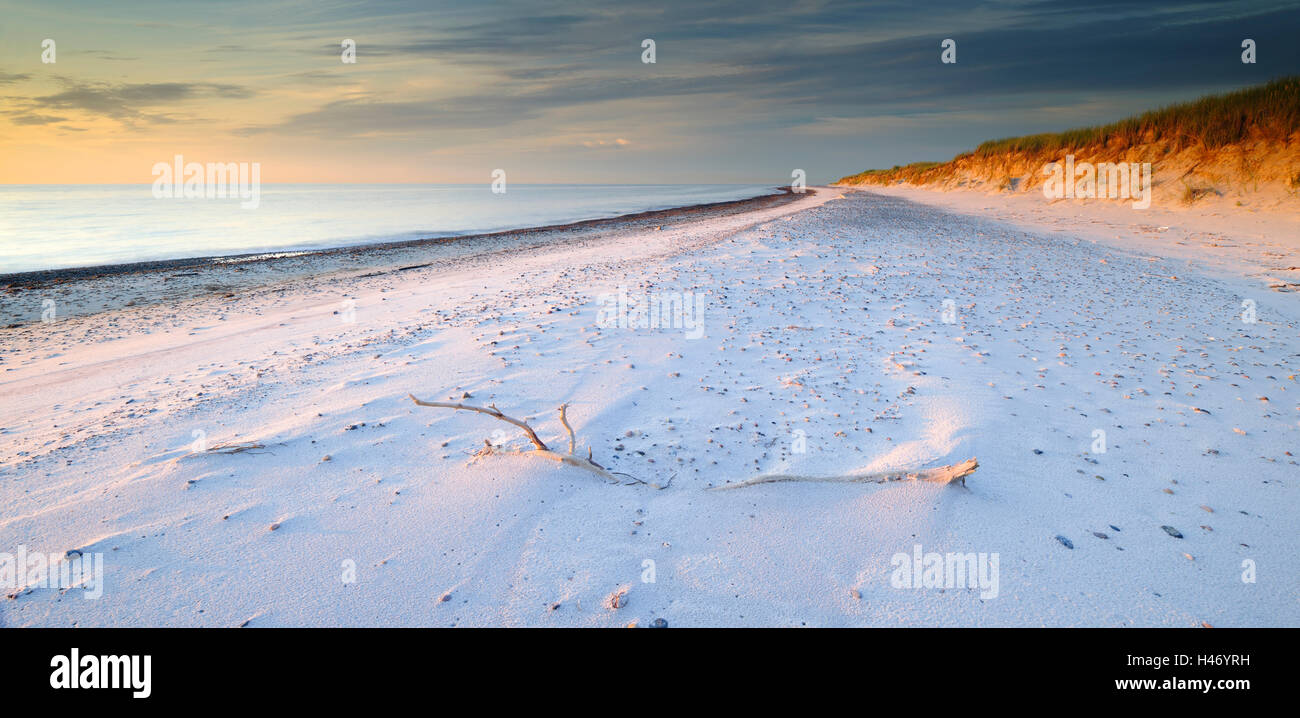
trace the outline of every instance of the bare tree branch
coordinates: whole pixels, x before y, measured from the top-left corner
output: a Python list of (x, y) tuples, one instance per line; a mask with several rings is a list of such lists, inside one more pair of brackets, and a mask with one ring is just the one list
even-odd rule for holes
[(560, 405), (559, 410), (560, 420), (562, 424), (568, 432), (569, 436), (569, 454), (572, 455), (575, 453), (575, 436), (572, 428), (567, 421), (566, 412), (568, 404), (567, 403)]
[(428, 402), (420, 400), (409, 393), (408, 395), (417, 405), (430, 407), (472, 411), (488, 415), (514, 425), (522, 429), (530, 440), (539, 451), (549, 451), (548, 447), (540, 440), (532, 428), (525, 422), (505, 415), (492, 405), (488, 408), (466, 405), (458, 403)]
[(915, 471), (897, 471), (822, 477), (782, 474), (760, 476), (741, 482), (713, 487), (713, 490), (725, 490), (778, 482), (821, 482), (844, 483), (883, 483), (891, 481), (916, 480), (947, 484), (958, 482), (965, 486), (965, 477), (973, 473), (978, 467), (978, 460), (974, 457), (956, 464)]
[(623, 483), (619, 476), (636, 479), (627, 474), (609, 471), (594, 461), (589, 454), (585, 459), (574, 454), (576, 446), (576, 437), (567, 419), (567, 404), (560, 406), (560, 419), (569, 434), (569, 454), (563, 454), (550, 450), (538, 437), (532, 428), (525, 422), (505, 415), (492, 404), (485, 408), (458, 403), (442, 402), (426, 402), (408, 394), (409, 398), (419, 406), (470, 411), (485, 414), (514, 425), (522, 429), (536, 448), (525, 452), (508, 452), (497, 449), (485, 440), (485, 446), (476, 452), (475, 457), (486, 456), (503, 453), (513, 453), (536, 456), (553, 460), (594, 473), (613, 483)]

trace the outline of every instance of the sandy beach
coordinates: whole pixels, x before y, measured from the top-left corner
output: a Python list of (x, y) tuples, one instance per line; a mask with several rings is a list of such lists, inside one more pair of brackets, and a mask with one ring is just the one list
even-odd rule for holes
[[(26, 587), (0, 598), (0, 626), (259, 626), (352, 625), (729, 626), (1299, 626), (1297, 385), (1299, 236), (1293, 216), (1212, 215), (1000, 198), (968, 192), (821, 187), (804, 194), (703, 211), (602, 222), (533, 241), (495, 239), (293, 258), (246, 267), (184, 267), (29, 285), (5, 294), (0, 362), (0, 544), (60, 555), (104, 554), (103, 596), (88, 601), (75, 589)], [(528, 421), (552, 447), (567, 441), (556, 408), (566, 405), (577, 448), (626, 481), (507, 451), (529, 444), (516, 428), (481, 414), (415, 406), (408, 397), (489, 406)], [(898, 587), (895, 556), (916, 553), (997, 555), (995, 586)], [(963, 483), (791, 481), (715, 490), (776, 473), (821, 478), (946, 466), (974, 456), (980, 465)], [(607, 322), (601, 303), (621, 294), (699, 307), (698, 324)], [(41, 297), (70, 310), (40, 323)], [(499, 450), (476, 457), (486, 438)]]

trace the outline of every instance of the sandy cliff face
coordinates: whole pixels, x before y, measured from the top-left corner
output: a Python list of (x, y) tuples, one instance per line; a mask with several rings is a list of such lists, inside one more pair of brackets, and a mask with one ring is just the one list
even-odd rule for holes
[(1300, 209), (1300, 132), (1283, 143), (1262, 140), (1216, 148), (1194, 146), (1176, 150), (1163, 141), (1123, 147), (1097, 146), (1068, 151), (1014, 152), (992, 155), (966, 154), (946, 163), (930, 166), (909, 166), (876, 172), (869, 172), (842, 179), (840, 185), (882, 185), (902, 183), (938, 189), (968, 189), (1007, 193), (1042, 193), (1054, 190), (1051, 164), (1060, 163), (1063, 169), (1072, 154), (1078, 184), (1083, 181), (1085, 165), (1095, 168), (1099, 177), (1095, 191), (1097, 197), (1128, 201), (1107, 190), (1102, 163), (1150, 164), (1150, 187), (1152, 203), (1164, 207), (1190, 206), (1207, 207), (1217, 204), (1264, 209)]

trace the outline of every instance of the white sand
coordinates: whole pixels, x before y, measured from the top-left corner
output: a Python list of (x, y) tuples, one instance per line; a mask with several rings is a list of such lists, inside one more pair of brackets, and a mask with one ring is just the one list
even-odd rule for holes
[[(106, 584), (101, 599), (40, 587), (0, 597), (0, 625), (648, 625), (658, 617), (673, 625), (1300, 625), (1297, 375), (1300, 317), (1296, 295), (1269, 290), (1258, 265), (1300, 266), (1295, 239), (1183, 215), (1184, 222), (1109, 207), (1093, 215), (966, 194), (909, 194), (959, 209), (931, 208), (894, 197), (828, 189), (783, 207), (626, 233), (596, 245), (544, 247), (371, 277), (342, 273), (239, 294), (136, 307), (0, 331), (0, 551), (103, 552)], [(562, 448), (555, 408), (566, 401), (579, 441), (604, 465), (668, 487), (605, 484), (592, 474), (525, 456), (469, 457), (495, 430), (523, 449), (518, 431), (487, 417), (412, 406), (408, 391), (428, 400), (464, 399), (532, 418), (543, 438)], [(705, 337), (691, 340), (682, 329), (598, 329), (596, 296), (624, 284), (631, 291), (703, 293)], [(977, 589), (892, 588), (892, 555), (923, 551), (998, 553), (999, 595), (983, 599)], [(975, 455), (982, 465), (963, 487), (920, 483), (856, 484), (785, 483), (714, 492), (706, 488), (777, 471), (816, 475), (940, 465)], [(259, 441), (266, 451), (189, 456), (197, 430), (210, 442)], [(1258, 323), (1241, 321), (1243, 298), (1257, 302)], [(1094, 429), (1106, 431), (1107, 452), (1091, 453)], [(1242, 582), (1245, 559), (1257, 565), (1257, 582)], [(626, 589), (624, 607), (606, 607), (609, 594)], [(956, 323), (940, 321), (949, 298)], [(800, 430), (808, 451), (791, 452)]]

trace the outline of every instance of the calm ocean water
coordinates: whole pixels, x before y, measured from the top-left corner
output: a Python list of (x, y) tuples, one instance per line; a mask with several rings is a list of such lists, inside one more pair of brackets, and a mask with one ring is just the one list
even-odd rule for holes
[(243, 210), (238, 199), (154, 199), (150, 184), (138, 185), (0, 185), (0, 274), (45, 269), (272, 251), (315, 249), (532, 227), (606, 217), (635, 212), (751, 197), (774, 192), (770, 185), (509, 185), (506, 194), (493, 194), (487, 185), (335, 185), (301, 184), (262, 185), (259, 207)]

